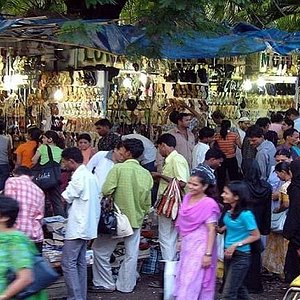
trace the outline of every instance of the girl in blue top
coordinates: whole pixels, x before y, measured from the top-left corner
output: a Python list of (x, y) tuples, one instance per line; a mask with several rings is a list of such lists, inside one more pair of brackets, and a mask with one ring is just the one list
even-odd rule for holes
[(225, 281), (222, 298), (224, 300), (228, 299), (233, 300), (238, 299), (240, 300), (249, 299), (247, 288), (244, 286), (244, 282), (250, 263), (250, 244), (259, 239), (260, 235), (253, 213), (248, 209), (250, 202), (250, 197), (247, 185), (241, 181), (232, 181), (226, 186), (224, 188), (222, 195), (224, 203), (229, 205), (230, 209), (225, 213), (223, 220), (225, 226), (220, 229), (221, 232), (226, 231), (225, 240), (224, 265), (225, 277)]

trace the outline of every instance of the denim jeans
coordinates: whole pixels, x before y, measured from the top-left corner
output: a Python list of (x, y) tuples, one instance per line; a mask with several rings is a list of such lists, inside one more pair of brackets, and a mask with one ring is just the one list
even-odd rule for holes
[(4, 189), (5, 183), (5, 182), (8, 178), (10, 173), (10, 168), (9, 164), (0, 164), (0, 191)]
[(67, 300), (87, 300), (87, 270), (86, 255), (87, 241), (82, 239), (75, 239), (73, 240), (65, 240), (63, 249), (62, 254), (62, 259), (61, 264), (65, 281), (67, 287), (68, 295)]
[(236, 250), (233, 255), (231, 259), (224, 259), (225, 282), (222, 296), (222, 300), (250, 300), (246, 286), (244, 284), (244, 280), (247, 274), (250, 265), (251, 259), (251, 254), (243, 252)]

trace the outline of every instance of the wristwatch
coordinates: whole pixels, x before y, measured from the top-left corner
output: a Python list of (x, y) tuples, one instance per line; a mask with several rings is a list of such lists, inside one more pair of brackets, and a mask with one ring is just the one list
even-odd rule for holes
[(243, 242), (238, 242), (237, 245), (237, 247), (240, 247), (244, 245)]

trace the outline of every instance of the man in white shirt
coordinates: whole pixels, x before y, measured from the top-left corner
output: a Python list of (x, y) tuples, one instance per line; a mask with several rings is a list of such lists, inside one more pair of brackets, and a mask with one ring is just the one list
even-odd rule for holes
[(66, 231), (62, 257), (62, 268), (68, 292), (68, 299), (73, 300), (87, 300), (87, 277), (86, 254), (87, 241), (97, 237), (97, 229), (100, 216), (100, 203), (99, 198), (100, 194), (100, 190), (98, 182), (95, 176), (83, 164), (83, 157), (81, 151), (77, 148), (73, 147), (65, 149), (62, 153), (62, 163), (66, 169), (74, 172), (68, 185), (62, 195), (65, 200), (70, 206), (68, 213), (68, 220), (66, 226)]
[(214, 129), (208, 127), (204, 127), (200, 129), (198, 134), (199, 140), (197, 144), (195, 146), (192, 153), (192, 169), (196, 168), (197, 166), (205, 160), (205, 155), (207, 151), (208, 151), (210, 147), (209, 144), (213, 141), (215, 132)]
[[(99, 183), (102, 197), (102, 187), (106, 179), (108, 174), (115, 164), (124, 161), (124, 158), (120, 151), (123, 146), (122, 142), (117, 144), (116, 149), (109, 151), (100, 151), (95, 154), (90, 160), (87, 165), (87, 169), (95, 173)], [(104, 274), (101, 272), (103, 257), (103, 243), (103, 239), (100, 234), (93, 242), (92, 247), (94, 254), (94, 262), (92, 266), (93, 276), (93, 285), (88, 292), (110, 292), (114, 291), (104, 287), (100, 288), (101, 284), (103, 281)]]

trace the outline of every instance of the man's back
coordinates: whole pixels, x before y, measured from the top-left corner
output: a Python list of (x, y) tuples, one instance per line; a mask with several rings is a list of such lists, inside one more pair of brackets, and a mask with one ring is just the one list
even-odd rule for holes
[(21, 175), (21, 176), (9, 178), (6, 182), (4, 190), (5, 195), (9, 196), (15, 199), (19, 202), (20, 208), (18, 216), (16, 223), (16, 228), (25, 233), (29, 238), (35, 242), (41, 242), (43, 238), (42, 224), (41, 223), (44, 216), (45, 195), (41, 189), (35, 184), (31, 181), (30, 177), (25, 175)]
[(113, 194), (114, 200), (124, 214), (128, 217), (132, 227), (135, 228), (139, 228), (142, 224), (144, 216), (150, 208), (151, 202), (151, 190), (153, 182), (150, 172), (140, 166), (138, 161), (134, 159), (129, 159), (124, 162), (115, 165), (109, 173), (105, 182), (102, 188), (102, 193), (105, 195), (109, 195)]

